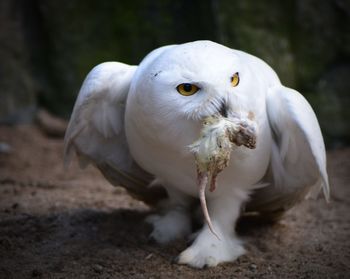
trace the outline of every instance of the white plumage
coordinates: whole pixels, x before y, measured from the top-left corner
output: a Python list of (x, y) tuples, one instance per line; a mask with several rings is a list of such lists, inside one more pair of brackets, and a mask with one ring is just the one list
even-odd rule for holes
[[(161, 204), (163, 214), (150, 216), (147, 220), (155, 226), (151, 236), (162, 244), (191, 233), (191, 212), (193, 203), (198, 200), (198, 191), (195, 161), (188, 146), (198, 139), (203, 118), (219, 113), (228, 118), (251, 119), (257, 127), (255, 149), (249, 149), (244, 146), (234, 146), (231, 153), (230, 164), (218, 177), (218, 188), (206, 194), (209, 211), (219, 239), (211, 233), (207, 224), (199, 231), (192, 245), (179, 255), (177, 262), (195, 267), (214, 266), (222, 262), (232, 261), (244, 253), (244, 248), (235, 235), (234, 225), (243, 207), (247, 210), (256, 212), (273, 218), (288, 209), (312, 191), (322, 188), (327, 199), (329, 195), (325, 150), (322, 135), (315, 114), (305, 99), (297, 92), (282, 85), (274, 71), (263, 61), (251, 55), (208, 41), (199, 41), (185, 44), (162, 47), (150, 53), (137, 67), (115, 62), (109, 62), (98, 65), (89, 73), (81, 89), (66, 133), (65, 144), (66, 159), (75, 150), (82, 164), (91, 163), (98, 167), (111, 183), (124, 186), (130, 193), (150, 204)], [(179, 85), (185, 85), (191, 94), (180, 94)], [(236, 73), (240, 83), (232, 85), (232, 78)], [(194, 94), (188, 88), (196, 88)]]

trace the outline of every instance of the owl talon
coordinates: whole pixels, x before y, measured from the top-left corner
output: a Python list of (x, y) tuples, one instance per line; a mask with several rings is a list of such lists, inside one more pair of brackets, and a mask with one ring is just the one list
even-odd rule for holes
[(195, 268), (204, 268), (216, 266), (221, 263), (233, 261), (245, 252), (244, 248), (241, 246), (240, 241), (234, 238), (227, 238), (219, 240), (208, 231), (203, 231), (195, 241), (192, 245), (185, 250), (179, 255), (177, 260), (178, 264), (185, 264)]
[(190, 233), (191, 228), (190, 219), (185, 211), (173, 209), (169, 211), (163, 216), (159, 215), (151, 215), (147, 217), (145, 221), (153, 225), (153, 230), (149, 237), (150, 244), (153, 241), (159, 244), (166, 244), (173, 240), (183, 237)]

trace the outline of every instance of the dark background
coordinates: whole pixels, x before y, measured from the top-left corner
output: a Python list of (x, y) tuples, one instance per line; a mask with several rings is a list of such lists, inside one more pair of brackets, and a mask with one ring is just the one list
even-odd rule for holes
[(76, 95), (85, 76), (92, 67), (99, 63), (111, 60), (124, 62), (130, 64), (138, 64), (145, 55), (155, 48), (168, 44), (181, 43), (201, 39), (209, 39), (233, 48), (244, 50), (265, 60), (275, 69), (284, 84), (299, 90), (310, 102), (317, 113), (328, 147), (342, 146), (350, 143), (350, 61), (350, 0), (262, 0), (258, 1), (202, 0), (187, 1), (183, 0), (144, 1), (138, 0), (123, 1), (43, 0), (0, 0), (0, 123), (14, 124), (33, 121), (38, 107), (43, 107), (55, 114), (65, 118), (69, 117)]

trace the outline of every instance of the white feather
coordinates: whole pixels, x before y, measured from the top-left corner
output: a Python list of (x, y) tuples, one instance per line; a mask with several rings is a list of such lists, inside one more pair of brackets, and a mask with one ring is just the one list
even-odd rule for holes
[[(280, 162), (273, 167), (274, 176), (279, 177), (277, 187), (283, 187), (285, 192), (291, 192), (297, 189), (308, 188), (305, 190), (310, 190), (314, 187), (322, 187), (326, 199), (329, 200), (329, 188), (328, 177), (326, 169), (326, 158), (324, 142), (316, 116), (311, 107), (302, 95), (296, 91), (283, 86), (277, 86), (272, 88), (268, 91), (267, 102), (267, 110), (273, 131), (277, 135), (275, 139), (277, 144), (280, 148)], [(283, 165), (283, 171), (279, 167)]]
[(125, 108), (124, 105), (132, 76), (137, 67), (115, 62), (106, 62), (95, 67), (86, 78), (79, 93), (65, 137), (65, 156), (69, 160), (69, 154), (74, 150), (81, 156), (96, 163), (107, 161), (119, 168), (126, 169), (131, 163), (132, 159), (128, 151), (128, 146), (126, 142), (125, 137), (123, 118)]
[(132, 194), (148, 203), (156, 203), (164, 194), (160, 189), (155, 187), (148, 191), (147, 186), (155, 178), (140, 168), (130, 154), (128, 144), (126, 140), (124, 124), (125, 105), (132, 77), (137, 67), (115, 62), (106, 62), (97, 66), (89, 73), (84, 82), (78, 96), (65, 136), (65, 149), (64, 153), (66, 166), (69, 162), (71, 157), (74, 152), (78, 155), (80, 166), (85, 167), (90, 163), (94, 164), (112, 184), (123, 186)]

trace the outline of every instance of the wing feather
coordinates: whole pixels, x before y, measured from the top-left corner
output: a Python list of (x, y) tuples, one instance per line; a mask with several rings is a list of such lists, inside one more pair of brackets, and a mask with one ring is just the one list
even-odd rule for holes
[(327, 202), (330, 196), (328, 177), (326, 167), (326, 155), (324, 143), (320, 127), (314, 112), (309, 104), (301, 94), (296, 91), (281, 85), (269, 89), (266, 103), (269, 122), (272, 129), (273, 141), (270, 169), (267, 179), (270, 185), (257, 191), (252, 197), (252, 201), (249, 205), (249, 210), (255, 210), (265, 212), (281, 212), (286, 210), (312, 192), (317, 192), (322, 189)]
[[(84, 82), (80, 91), (66, 132), (65, 141), (65, 156), (68, 162), (70, 157), (69, 154), (75, 150), (78, 154), (93, 162), (99, 162), (107, 159), (122, 168), (130, 164), (130, 158), (125, 137), (123, 120), (124, 116), (124, 105), (131, 79), (136, 67), (116, 62), (106, 62), (97, 66), (89, 73)], [(127, 162), (123, 167), (123, 162)]]
[(91, 163), (97, 167), (112, 184), (123, 186), (135, 196), (149, 203), (156, 202), (159, 198), (159, 189), (152, 189), (146, 188), (154, 178), (138, 166), (131, 156), (125, 134), (124, 123), (125, 104), (132, 78), (137, 67), (115, 62), (107, 62), (99, 65), (92, 69), (86, 78), (79, 93), (65, 136), (65, 147), (64, 151), (65, 161), (67, 165), (75, 152), (78, 156), (80, 164), (83, 167)]

